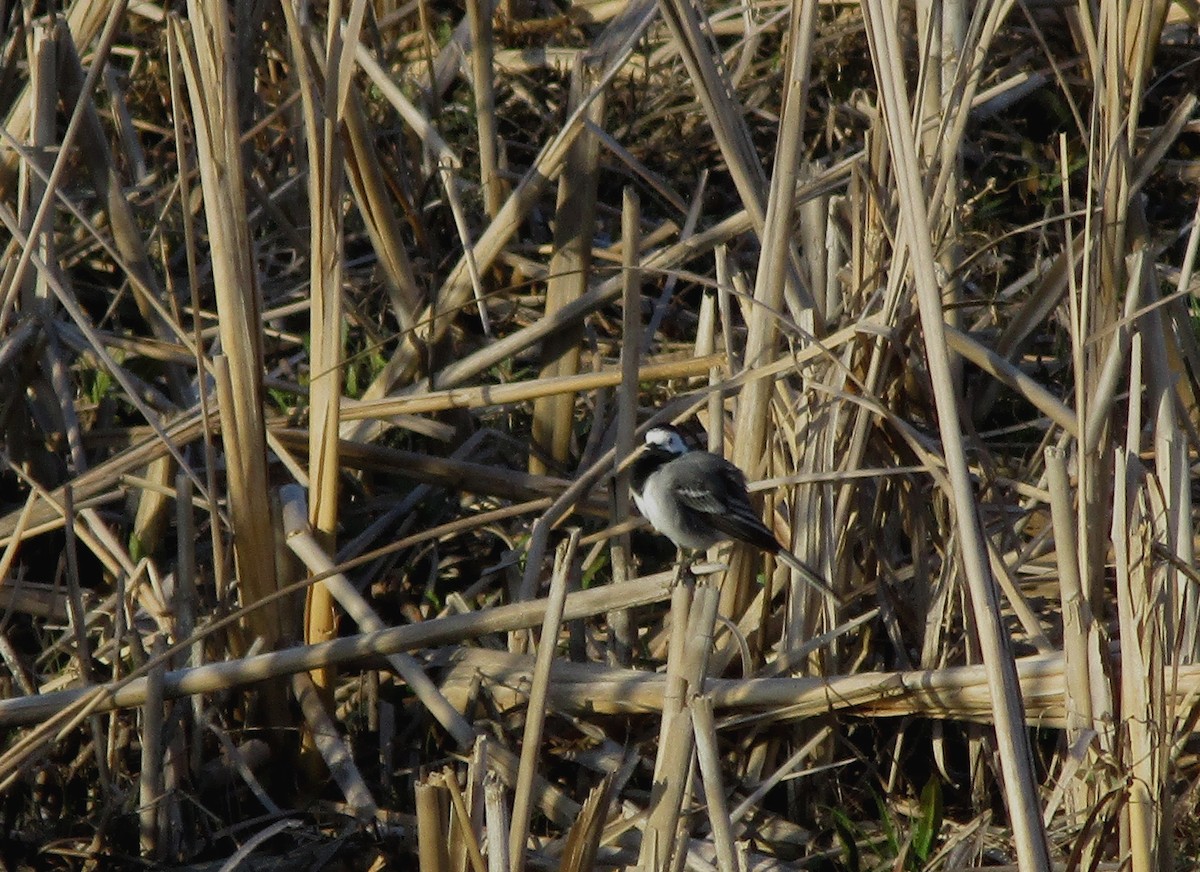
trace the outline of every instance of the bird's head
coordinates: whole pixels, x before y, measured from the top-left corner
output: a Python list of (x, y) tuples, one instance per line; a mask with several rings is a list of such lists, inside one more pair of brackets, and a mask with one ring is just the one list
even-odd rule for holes
[(656, 449), (672, 455), (682, 455), (690, 451), (680, 431), (672, 425), (658, 425), (647, 431), (645, 435), (646, 446), (651, 449)]

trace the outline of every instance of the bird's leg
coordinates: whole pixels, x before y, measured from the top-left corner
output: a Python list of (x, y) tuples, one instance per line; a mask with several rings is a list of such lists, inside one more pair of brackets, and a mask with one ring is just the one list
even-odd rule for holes
[(677, 558), (675, 575), (672, 581), (672, 586), (682, 583), (686, 575), (691, 574), (691, 568), (694, 561), (694, 553), (689, 549), (677, 548)]

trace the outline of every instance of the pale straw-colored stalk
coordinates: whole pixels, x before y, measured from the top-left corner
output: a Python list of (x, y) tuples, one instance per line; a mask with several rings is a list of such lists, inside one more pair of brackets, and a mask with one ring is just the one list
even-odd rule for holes
[(579, 816), (565, 837), (559, 868), (590, 872), (594, 869), (611, 802), (615, 780), (611, 774), (604, 777), (589, 793), (584, 803)]
[[(182, 52), (212, 256), (213, 283), (220, 315), (221, 349), (226, 365), (217, 386), (228, 386), (219, 402), (228, 478), (227, 487), (237, 569), (245, 602), (254, 603), (276, 589), (273, 523), (268, 487), (261, 379), (263, 364), (260, 325), (261, 302), (247, 224), (239, 121), (235, 103), (233, 62), (227, 9), (223, 3), (191, 0), (187, 7), (191, 38), (183, 37), (183, 23), (173, 19)], [(283, 612), (279, 606), (252, 612), (251, 631), (273, 648), (283, 631)]]
[[(620, 372), (622, 389), (616, 392), (616, 425), (613, 487), (612, 492), (612, 523), (618, 526), (628, 520), (631, 501), (630, 491), (631, 471), (622, 461), (632, 454), (637, 423), (639, 372), (641, 353), (641, 272), (639, 266), (641, 254), (641, 216), (640, 201), (635, 191), (627, 187), (622, 194), (622, 266), (623, 282), (622, 331), (625, 340), (620, 351)], [(609, 614), (609, 658), (615, 665), (629, 666), (638, 638), (631, 611), (623, 610)], [(628, 532), (613, 538), (609, 549), (614, 581), (621, 582), (633, 577), (633, 556)]]
[(342, 414), (343, 419), (388, 418), (403, 414), (417, 414), (458, 409), (478, 409), (522, 403), (542, 397), (593, 390), (627, 384), (671, 380), (707, 374), (721, 361), (712, 355), (669, 360), (652, 360), (639, 367), (636, 358), (628, 371), (625, 366), (586, 373), (529, 379), (506, 384), (456, 388), (418, 393), (373, 401), (346, 401)]
[[(99, 49), (92, 62), (92, 69), (87, 90), (90, 95), (105, 66), (105, 61), (118, 27), (124, 15), (126, 3), (103, 0), (73, 0), (63, 17), (75, 45), (89, 45), (103, 29), (107, 34), (101, 38)], [(36, 97), (33, 81), (22, 83), (22, 89), (12, 103), (2, 126), (18, 139), (24, 139), (33, 131)], [(0, 198), (7, 201), (17, 177), (19, 155), (3, 150), (0, 159)], [(62, 158), (71, 151), (66, 145), (72, 137), (69, 133), (64, 135), (61, 147)]]
[(480, 183), (483, 191), (484, 211), (491, 219), (497, 215), (505, 195), (505, 186), (500, 175), (501, 141), (497, 132), (494, 77), (494, 44), (492, 22), (493, 0), (468, 0), (467, 15), (470, 31), (471, 65), (480, 167)]
[(702, 695), (696, 695), (690, 701), (698, 764), (703, 784), (709, 822), (713, 837), (720, 872), (737, 872), (737, 862), (734, 851), (731, 821), (720, 770), (720, 758), (717, 740), (715, 722), (711, 700)]
[[(688, 823), (681, 815), (691, 786), (691, 774), (694, 763), (694, 735), (688, 697), (703, 692), (719, 602), (719, 593), (712, 583), (701, 583), (696, 586), (689, 605), (684, 597), (678, 601), (682, 608), (675, 609), (676, 601), (673, 597), (672, 620), (679, 623), (684, 617), (683, 604), (688, 606), (682, 631), (677, 623), (673, 623), (668, 668), (669, 706), (664, 704), (650, 804), (642, 840), (639, 863), (644, 871), (662, 869), (686, 852)], [(672, 656), (677, 665), (672, 669)]]
[(448, 826), (448, 813), (445, 788), (442, 783), (443, 777), (439, 771), (427, 775), (415, 784), (417, 847), (420, 869), (430, 872), (451, 872), (448, 844), (446, 837)]
[[(792, 293), (797, 297), (796, 278), (791, 269), (791, 228), (800, 169), (816, 9), (814, 4), (794, 4), (788, 31), (789, 40), (784, 78), (784, 102), (761, 232), (761, 247), (754, 289), (754, 306), (749, 315), (744, 364), (751, 368), (775, 357), (779, 334), (778, 314), (783, 306), (787, 284), (793, 283)], [(770, 401), (775, 385), (764, 379), (748, 382), (739, 393), (734, 428), (736, 439), (731, 460), (752, 478), (762, 477), (768, 446), (767, 434), (772, 422)], [(745, 552), (734, 557), (729, 576), (722, 590), (722, 614), (735, 619), (740, 616), (749, 598), (753, 572)], [(803, 582), (796, 576), (791, 580), (793, 601), (799, 603), (808, 598)], [(815, 313), (810, 306), (800, 325), (814, 333)]]
[(358, 87), (353, 86), (344, 107), (345, 140), (344, 157), (348, 182), (372, 245), (379, 259), (380, 271), (385, 282), (393, 312), (402, 328), (409, 328), (421, 303), (421, 288), (407, 250), (402, 228), (395, 212), (385, 173), (375, 146), (363, 99)]
[[(548, 602), (544, 599), (401, 626), (386, 628), (310, 646), (300, 646), (266, 654), (168, 672), (163, 679), (164, 698), (211, 693), (271, 678), (309, 670), (325, 664), (349, 664), (367, 657), (385, 657), (403, 651), (439, 646), (460, 640), (537, 626), (543, 621)], [(145, 670), (156, 664), (152, 661), (120, 682), (94, 688), (80, 688), (0, 701), (0, 723), (42, 723), (53, 727), (55, 714), (79, 717), (80, 705), (85, 713), (142, 705), (146, 697)], [(618, 607), (631, 607), (662, 601), (670, 595), (673, 573), (668, 572), (611, 586), (567, 594), (563, 619), (572, 620), (597, 615)], [(189, 638), (169, 649), (163, 656), (171, 657), (181, 648), (195, 643)], [(564, 816), (556, 812), (546, 812), (558, 820)], [(502, 757), (502, 748), (492, 752)]]
[[(1084, 594), (1079, 561), (1081, 556), (1076, 536), (1077, 522), (1067, 475), (1066, 457), (1060, 448), (1047, 448), (1045, 453), (1058, 568), (1063, 626), (1063, 643), (1066, 681), (1064, 688), (1067, 711), (1067, 738), (1071, 752), (1064, 764), (1079, 768), (1078, 758), (1085, 755), (1091, 762), (1095, 759), (1088, 747), (1096, 736), (1096, 749), (1111, 753), (1114, 748), (1114, 728), (1107, 674), (1102, 656), (1102, 643), (1098, 619)], [(1069, 778), (1069, 810), (1072, 815), (1081, 815), (1094, 806), (1106, 788), (1106, 780), (1094, 769), (1094, 774), (1084, 773), (1078, 779)], [(1046, 818), (1049, 825), (1051, 808), (1048, 804)]]
[(944, 335), (942, 304), (929, 238), (926, 201), (921, 187), (910, 123), (909, 103), (903, 80), (894, 12), (875, 0), (864, 2), (873, 62), (881, 91), (881, 108), (886, 116), (888, 137), (902, 208), (901, 228), (905, 235), (917, 297), (942, 446), (944, 452), (965, 576), (984, 662), (992, 680), (995, 726), (1007, 803), (1019, 862), (1024, 872), (1045, 869), (1049, 863), (1048, 847), (1042, 822), (1029, 742), (1024, 727), (1022, 700), (1010, 649), (1002, 636), (997, 589), (988, 562), (966, 463), (952, 376)]
[(502, 783), (493, 773), (489, 773), (484, 779), (484, 797), (488, 872), (509, 872), (510, 864), (508, 849), (508, 837), (510, 826), (508, 809)]
[[(324, 45), (310, 54), (309, 44), (290, 3), (284, 3), (291, 55), (301, 94), (307, 154), (307, 187), (310, 235), (308, 253), (309, 275), (309, 368), (308, 521), (314, 533), (332, 552), (339, 522), (340, 471), (338, 431), (342, 389), (343, 342), (343, 199), (342, 92), (349, 92), (350, 82), (343, 82), (343, 60), (353, 59), (353, 46), (357, 44), (365, 4), (359, 0), (352, 5), (344, 34), (341, 1), (330, 4)], [(329, 639), (336, 631), (333, 601), (326, 586), (316, 584), (308, 589), (304, 617), (304, 639), (309, 642)], [(326, 709), (332, 708), (335, 673), (320, 669), (311, 676), (312, 688)], [(320, 742), (315, 730), (320, 721), (314, 714), (308, 718), (311, 731), (305, 735), (306, 750), (312, 751), (311, 741)], [(294, 682), (294, 689), (309, 691), (308, 684)], [(322, 755), (328, 760), (330, 755), (322, 748)]]
[(459, 787), (457, 778), (450, 766), (443, 769), (443, 783), (447, 790), (450, 799), (451, 815), (449, 835), (450, 847), (457, 854), (462, 853), (461, 863), (458, 856), (452, 856), (451, 860), (457, 868), (464, 868), (469, 860), (472, 872), (487, 872), (480, 846), (480, 842), (465, 798)]
[(1121, 814), (1123, 838), (1128, 840), (1131, 872), (1148, 872), (1161, 868), (1160, 863), (1170, 852), (1163, 829), (1164, 817), (1165, 709), (1164, 705), (1165, 627), (1153, 615), (1164, 607), (1160, 574), (1150, 565), (1150, 519), (1146, 503), (1145, 472), (1135, 455), (1119, 454), (1116, 462), (1117, 477), (1114, 498), (1113, 544), (1116, 570), (1117, 612), (1121, 638), (1120, 703), (1123, 723), (1120, 750), (1126, 770), (1130, 773), (1127, 803)]
[[(597, 138), (585, 126), (569, 149), (563, 171), (559, 176), (555, 214), (553, 252), (550, 262), (543, 317), (553, 317), (557, 311), (586, 292), (592, 273), (592, 242), (596, 229), (596, 201), (599, 151)], [(575, 395), (567, 393), (537, 399), (533, 404), (529, 468), (532, 473), (545, 473), (550, 466), (562, 467), (568, 463), (575, 426)], [(542, 343), (540, 373), (543, 378), (576, 374), (579, 369), (582, 335), (581, 327), (577, 326), (550, 334)], [(604, 93), (590, 94), (596, 71), (591, 63), (581, 62), (572, 72), (568, 110), (574, 111), (587, 98), (584, 119), (594, 124), (602, 122), (605, 103)]]
[(311, 741), (323, 760), (330, 776), (342, 793), (352, 814), (363, 821), (373, 820), (378, 811), (378, 806), (356, 763), (350, 745), (330, 715), (318, 689), (307, 672), (292, 675), (292, 689), (301, 709)]
[[(141, 761), (138, 783), (139, 823), (139, 842), (143, 859), (154, 860), (160, 856), (161, 839), (167, 834), (160, 830), (159, 821), (160, 804), (163, 800), (163, 758), (164, 754), (163, 739), (164, 716), (163, 679), (166, 663), (165, 659), (148, 673), (146, 700), (142, 708), (142, 724), (140, 733)], [(156, 641), (154, 653), (160, 655), (165, 647), (160, 636)]]
[(526, 863), (526, 842), (529, 836), (530, 816), (533, 806), (532, 791), (547, 713), (546, 700), (568, 589), (568, 579), (574, 570), (581, 530), (574, 528), (558, 550), (551, 579), (547, 606), (539, 637), (535, 666), (530, 688), (521, 748), (520, 764), (514, 795), (509, 837), (510, 872), (522, 872)]
[[(331, 596), (364, 631), (371, 632), (384, 630), (384, 622), (347, 578), (334, 570), (334, 564), (306, 522), (307, 511), (303, 493), (298, 486), (288, 485), (281, 494), (284, 528), (287, 544), (311, 572), (325, 576), (320, 583), (328, 590)], [(388, 656), (389, 665), (403, 678), (412, 691), (460, 746), (469, 747), (474, 741), (475, 731), (462, 715), (449, 705), (417, 661), (407, 655), (397, 653)]]

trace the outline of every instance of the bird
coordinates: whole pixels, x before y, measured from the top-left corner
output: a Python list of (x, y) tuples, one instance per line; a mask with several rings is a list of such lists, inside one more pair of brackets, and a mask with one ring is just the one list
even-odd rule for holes
[(631, 467), (631, 492), (637, 508), (657, 531), (668, 538), (680, 551), (698, 551), (724, 541), (741, 542), (776, 556), (827, 597), (839, 602), (837, 595), (818, 575), (778, 541), (751, 504), (743, 471), (725, 458), (707, 451), (691, 449), (678, 429), (671, 425), (657, 425), (646, 431), (644, 448)]

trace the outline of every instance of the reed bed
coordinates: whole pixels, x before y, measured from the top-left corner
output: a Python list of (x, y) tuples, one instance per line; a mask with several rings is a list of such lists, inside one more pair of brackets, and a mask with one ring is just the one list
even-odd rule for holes
[[(693, 4), (684, 0), (259, 3), (75, 0), (57, 14), (29, 1), (0, 9), (0, 409), (0, 867), (9, 868), (560, 870), (1189, 870), (1199, 867), (1200, 598), (1191, 474), (1200, 458), (1200, 345), (1196, 323), (1200, 42), (1194, 5), (1153, 0)], [(835, 601), (762, 554), (718, 547), (689, 572), (630, 509), (627, 468), (646, 424), (671, 419), (745, 469), (775, 534), (836, 590)]]

